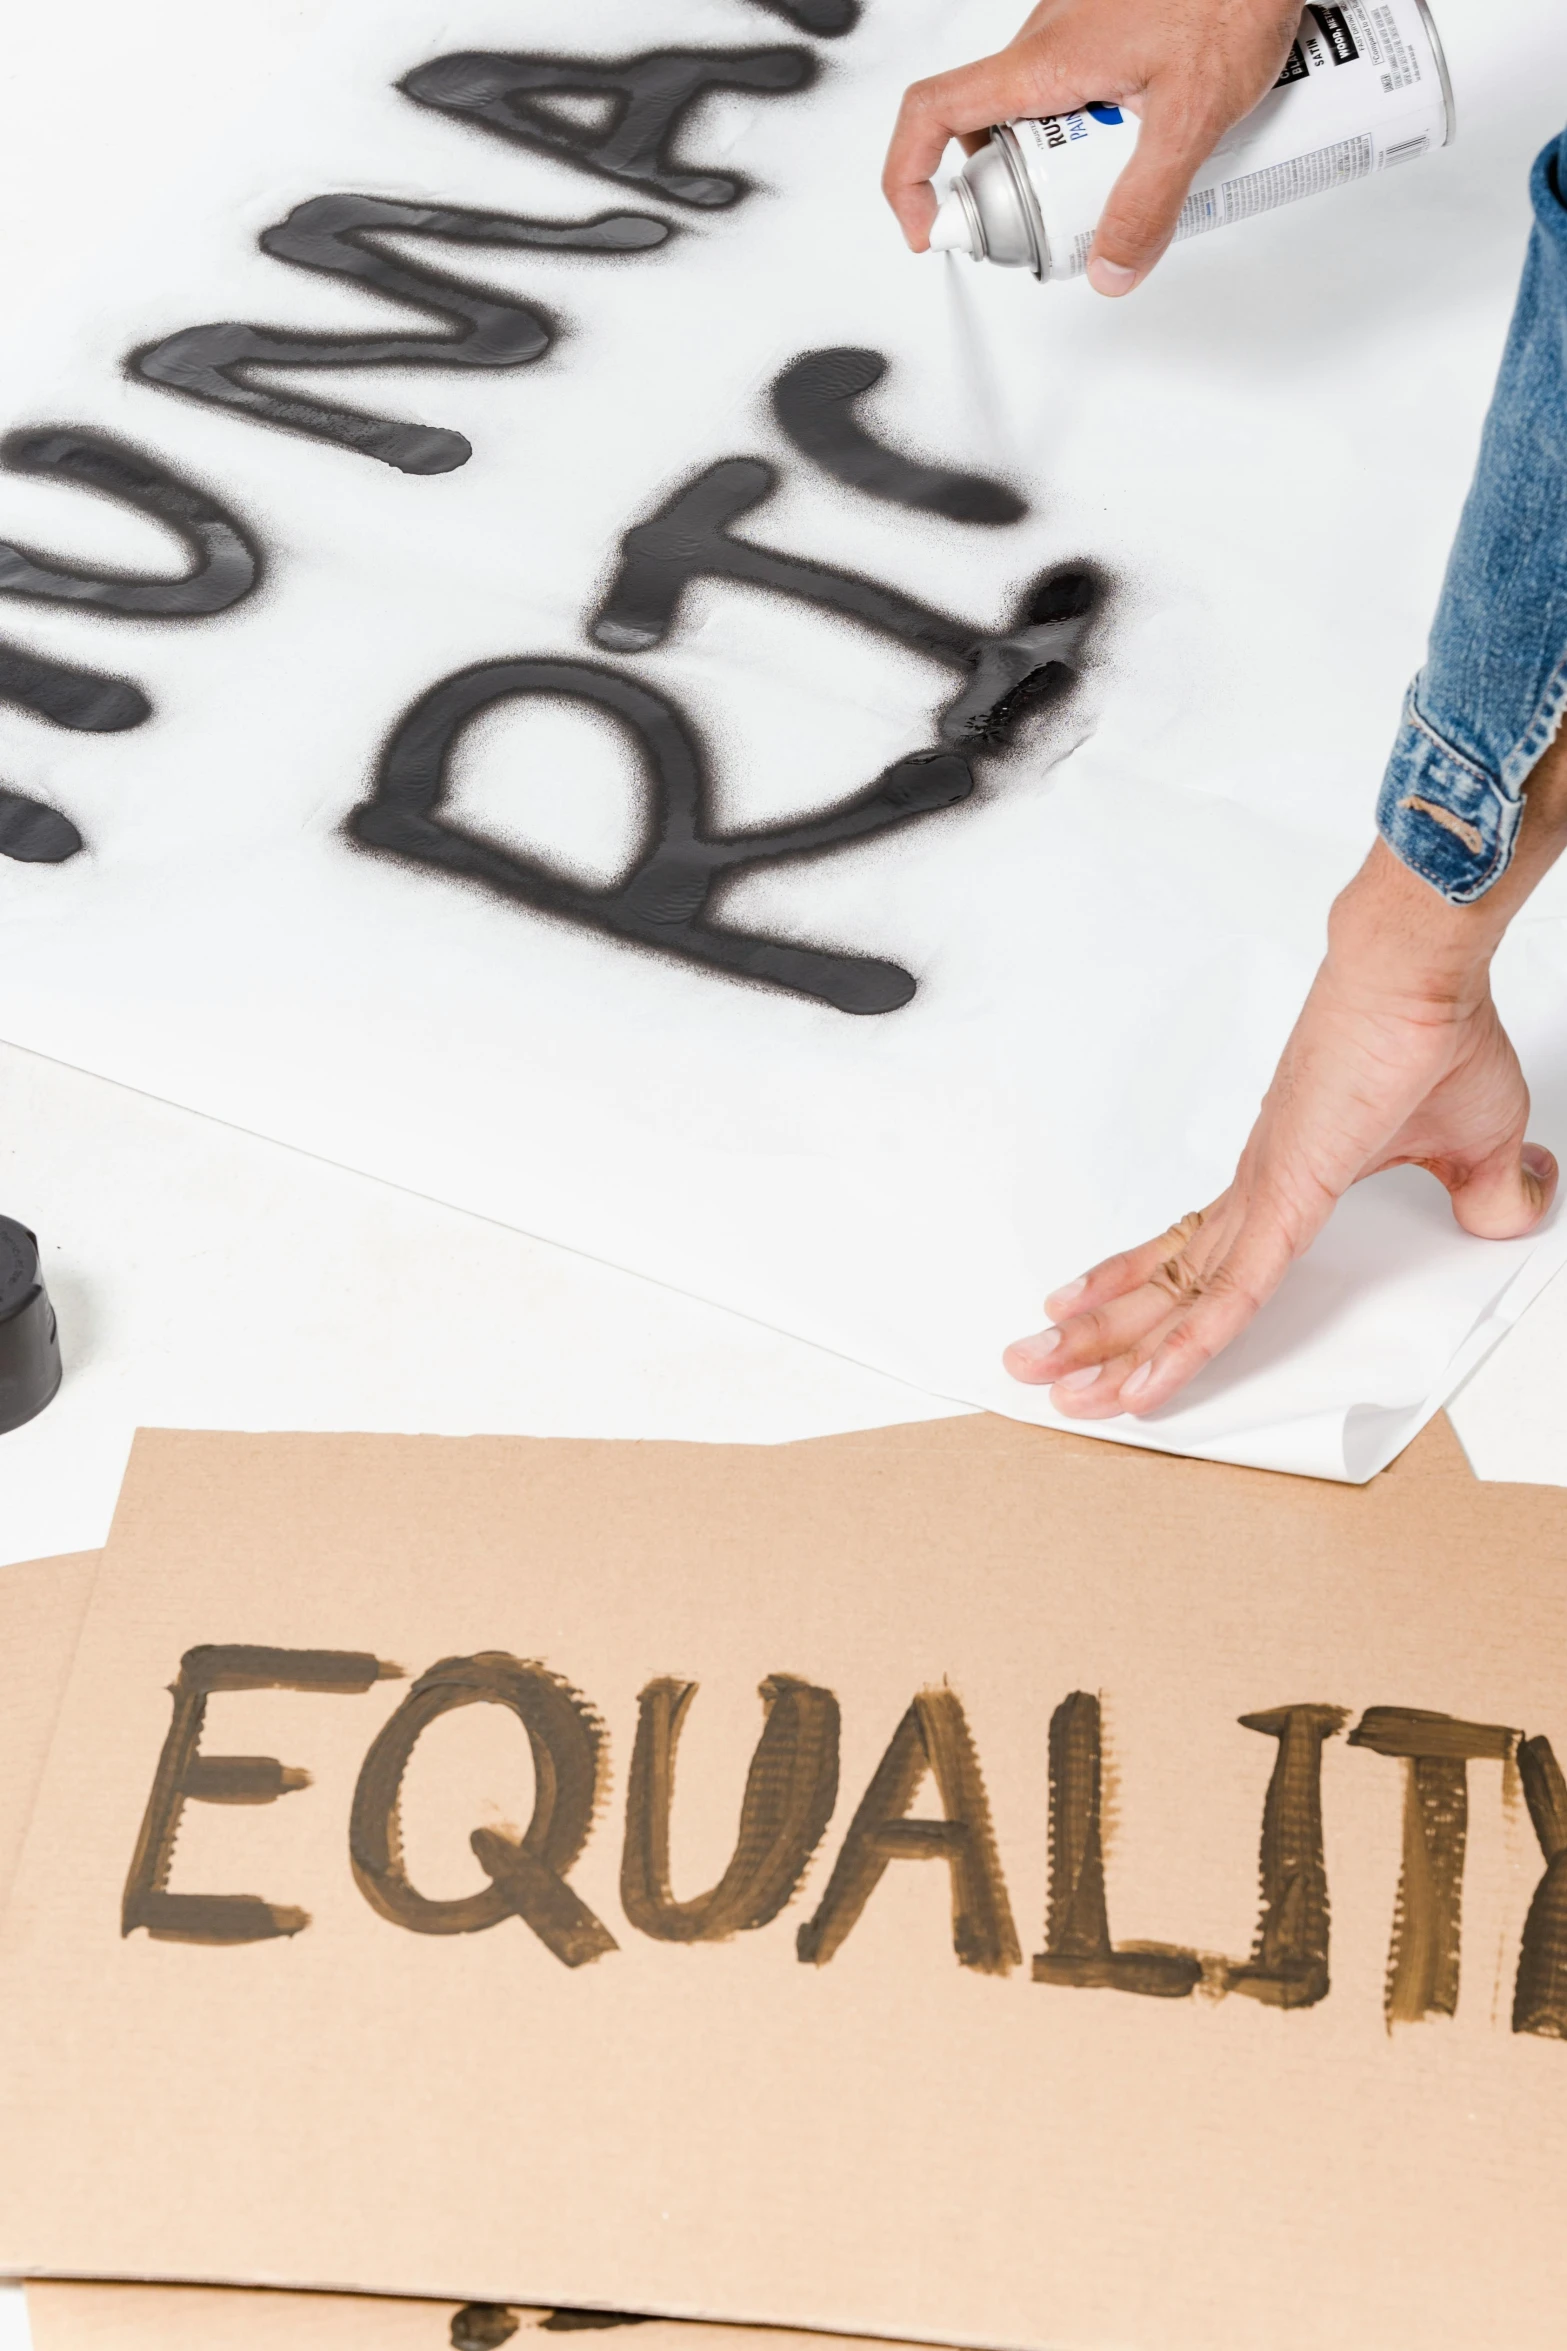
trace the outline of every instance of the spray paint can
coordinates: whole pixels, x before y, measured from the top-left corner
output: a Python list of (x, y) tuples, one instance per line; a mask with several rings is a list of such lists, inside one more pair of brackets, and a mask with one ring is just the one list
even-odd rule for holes
[[(1275, 88), (1232, 130), (1199, 172), (1179, 216), (1175, 237), (1182, 240), (1418, 158), (1450, 141), (1455, 127), (1451, 87), (1436, 28), (1423, 0), (1342, 0), (1308, 7)], [(1110, 189), (1136, 146), (1138, 120), (1115, 104), (1103, 104), (1044, 119), (1021, 119), (992, 129), (988, 144), (971, 157), (942, 200), (931, 236), (932, 247), (1031, 271), (1042, 280), (1080, 276)]]

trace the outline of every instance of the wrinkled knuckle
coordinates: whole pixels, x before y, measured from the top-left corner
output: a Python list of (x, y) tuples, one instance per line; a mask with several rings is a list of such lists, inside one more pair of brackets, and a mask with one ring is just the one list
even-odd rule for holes
[(1178, 1305), (1190, 1305), (1205, 1296), (1208, 1286), (1205, 1278), (1189, 1263), (1180, 1246), (1155, 1268), (1149, 1277), (1150, 1285), (1162, 1292)]
[(1212, 1359), (1217, 1350), (1217, 1343), (1206, 1338), (1199, 1326), (1189, 1321), (1177, 1327), (1165, 1340), (1161, 1352), (1164, 1362), (1178, 1365), (1183, 1379)]
[(1229, 1263), (1221, 1261), (1212, 1271), (1203, 1286), (1206, 1296), (1213, 1300), (1242, 1308), (1249, 1314), (1257, 1313), (1263, 1301), (1256, 1291)]

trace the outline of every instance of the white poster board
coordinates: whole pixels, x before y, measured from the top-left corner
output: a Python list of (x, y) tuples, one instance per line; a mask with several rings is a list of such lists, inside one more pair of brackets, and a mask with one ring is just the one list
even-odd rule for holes
[[(0, 782), (48, 809), (22, 842), (59, 862), (0, 861), (0, 1020), (14, 1041), (694, 1291), (954, 1398), (1048, 1420), (998, 1364), (1049, 1286), (1211, 1196), (1224, 1182), (1317, 956), (1326, 906), (1367, 843), (1374, 786), (1423, 637), (1505, 326), (1526, 222), (1525, 167), (1564, 101), (1555, 15), (1534, 0), (1443, 11), (1464, 131), (1452, 153), (1184, 249), (1130, 305), (903, 251), (875, 185), (879, 152), (905, 82), (1006, 37), (1011, 7), (712, 1), (541, 3), (344, 8), (249, 114), (225, 88), (225, 135), (48, 309), (5, 331), (6, 537), (31, 554), (0, 602), (12, 678), (71, 724), (0, 709)], [(1179, 1450), (1359, 1479), (1393, 1453), (1555, 1268), (1561, 1242), (1474, 1243), (1426, 1178), (1406, 1171), (1364, 1187), (1249, 1336), (1169, 1414), (1103, 1432)], [(1499, 986), (1539, 1092), (1538, 1133), (1567, 1148), (1559, 922), (1547, 909), (1508, 947)], [(186, 517), (184, 552), (134, 502)], [(1050, 689), (1013, 725), (1008, 681)]]

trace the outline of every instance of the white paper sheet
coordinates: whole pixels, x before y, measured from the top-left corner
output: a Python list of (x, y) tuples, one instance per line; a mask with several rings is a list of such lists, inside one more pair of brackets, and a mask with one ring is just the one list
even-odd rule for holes
[[(880, 149), (903, 84), (1006, 37), (1011, 5), (868, 7), (855, 30), (828, 41), (739, 0), (537, 6), (390, 0), (373, 15), (345, 9), (249, 114), (231, 87), (232, 129), (55, 304), (3, 339), (6, 424), (91, 426), (158, 456), (239, 513), (266, 550), (264, 588), (217, 620), (129, 622), (0, 598), (0, 637), (138, 681), (157, 715), (133, 733), (75, 736), (0, 710), (0, 779), (67, 811), (89, 848), (59, 867), (0, 864), (0, 1025), (12, 1040), (687, 1288), (952, 1398), (1049, 1421), (997, 1361), (1050, 1285), (1220, 1188), (1315, 962), (1327, 902), (1366, 844), (1374, 786), (1436, 591), (1508, 315), (1527, 222), (1526, 163), (1567, 106), (1562, 40), (1540, 0), (1443, 8), (1463, 136), (1442, 158), (1183, 249), (1131, 305), (903, 251), (875, 186)], [(1085, 561), (1110, 584), (1078, 684), (1008, 755), (978, 760), (973, 799), (865, 844), (740, 879), (716, 920), (905, 967), (919, 986), (903, 1010), (862, 1018), (660, 956), (351, 845), (342, 832), (395, 722), (444, 676), (507, 656), (594, 662), (673, 700), (709, 747), (717, 827), (742, 831), (832, 806), (921, 749), (961, 680), (870, 630), (729, 580), (697, 582), (654, 651), (607, 653), (588, 634), (624, 534), (696, 471), (726, 457), (762, 458), (779, 480), (737, 535), (863, 575), (994, 631), (1037, 574)], [(1362, 1187), (1251, 1334), (1170, 1413), (1100, 1434), (1321, 1475), (1363, 1478), (1393, 1454), (1557, 1267), (1564, 1244), (1469, 1242), (1429, 1180), (1406, 1171)], [(679, 222), (664, 251), (612, 260), (407, 242), (404, 256), (546, 307), (565, 331), (542, 362), (499, 372), (357, 370), (283, 379), (312, 397), (464, 433), (472, 460), (429, 479), (127, 379), (124, 354), (207, 319), (340, 334), (431, 322), (259, 252), (256, 236), (310, 196), (342, 191), (566, 221), (629, 210)], [(811, 51), (819, 78), (803, 93), (706, 99), (673, 143), (682, 162), (755, 183), (732, 208), (702, 213), (531, 152), (398, 95), (411, 67), (456, 50), (623, 56), (660, 46)], [(639, 802), (625, 740), (578, 707), (534, 702), (492, 714), (463, 740), (451, 813), (499, 840), (610, 875), (634, 838)], [(1007, 528), (955, 523), (849, 491), (791, 448), (769, 412), (768, 385), (802, 351), (870, 347), (890, 362), (864, 413), (921, 457), (1010, 478), (1031, 510)], [(1561, 922), (1548, 902), (1509, 947), (1499, 985), (1540, 1097), (1535, 1132), (1567, 1149)], [(0, 534), (67, 560), (174, 568), (164, 533), (102, 501), (0, 475)]]

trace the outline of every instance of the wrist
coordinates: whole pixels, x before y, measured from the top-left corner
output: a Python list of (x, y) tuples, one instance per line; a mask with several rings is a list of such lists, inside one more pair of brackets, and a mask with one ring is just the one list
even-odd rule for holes
[(1336, 980), (1419, 1009), (1460, 1016), (1488, 994), (1490, 965), (1507, 920), (1503, 908), (1484, 899), (1471, 906), (1453, 906), (1403, 864), (1379, 838), (1361, 870), (1338, 896), (1329, 915), (1326, 969)]

